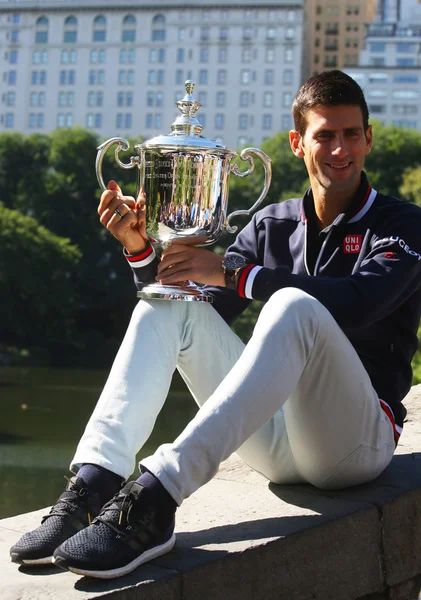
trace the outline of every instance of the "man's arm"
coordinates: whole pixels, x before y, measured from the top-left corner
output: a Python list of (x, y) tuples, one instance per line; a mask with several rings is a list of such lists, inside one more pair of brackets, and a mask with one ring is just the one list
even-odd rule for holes
[(256, 264), (248, 274), (249, 281), (244, 284), (245, 297), (265, 301), (277, 290), (288, 287), (296, 287), (308, 293), (319, 300), (330, 312), (342, 328), (350, 328), (366, 326), (384, 318), (393, 312), (421, 286), (421, 245), (417, 228), (421, 223), (415, 222), (409, 225), (406, 218), (406, 222), (391, 224), (373, 239), (370, 252), (361, 263), (356, 271), (350, 275), (336, 278), (293, 274), (288, 267), (282, 266), (272, 269)]

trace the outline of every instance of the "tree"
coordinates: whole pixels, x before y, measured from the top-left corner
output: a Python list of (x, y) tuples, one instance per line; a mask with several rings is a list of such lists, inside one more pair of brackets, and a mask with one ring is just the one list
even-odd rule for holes
[(0, 343), (4, 346), (15, 346), (28, 349), (43, 346), (52, 358), (73, 344), (74, 314), (76, 299), (75, 292), (71, 282), (72, 276), (81, 257), (80, 251), (66, 239), (59, 237), (39, 224), (34, 218), (25, 216), (15, 210), (7, 209), (0, 203), (1, 254), (0, 269), (0, 290), (2, 322)]
[(418, 167), (406, 169), (403, 174), (402, 183), (399, 189), (399, 193), (402, 198), (419, 206), (421, 206), (421, 166)]
[(385, 126), (375, 121), (373, 127), (373, 149), (366, 159), (366, 170), (371, 185), (383, 193), (398, 196), (405, 171), (409, 168), (419, 167), (421, 152), (421, 137), (420, 132), (390, 125)]

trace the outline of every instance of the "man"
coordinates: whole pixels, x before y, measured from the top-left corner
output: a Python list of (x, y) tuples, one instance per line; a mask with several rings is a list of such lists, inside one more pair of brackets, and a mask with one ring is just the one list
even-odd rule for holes
[[(220, 258), (208, 250), (173, 243), (159, 263), (146, 237), (143, 211), (113, 183), (100, 199), (100, 221), (122, 242), (138, 288), (155, 277), (163, 283), (191, 280), (208, 285), (215, 303), (139, 301), (106, 384), (73, 459), (71, 470), (76, 474), (41, 526), (23, 537), (11, 550), (12, 561), (29, 564), (50, 562), (79, 574), (104, 578), (117, 577), (170, 550), (174, 544), (174, 515), (179, 504), (215, 475), (220, 463), (236, 450), (246, 463), (275, 483), (307, 482), (321, 488), (342, 488), (367, 482), (378, 476), (390, 462), (402, 429), (405, 411), (401, 403), (411, 384), (411, 359), (417, 347), (416, 334), (421, 312), (421, 209), (372, 190), (362, 169), (373, 142), (366, 103), (359, 85), (340, 71), (327, 71), (307, 81), (298, 92), (293, 105), (295, 129), (289, 133), (292, 152), (305, 162), (312, 186), (301, 198), (263, 208), (239, 235), (227, 254), (238, 258), (238, 269), (224, 273)], [(147, 439), (168, 392), (172, 373), (177, 366), (201, 410), (173, 443), (165, 444), (140, 464), (142, 473), (138, 480), (119, 487), (133, 470), (135, 454)], [(266, 301), (249, 343), (245, 347), (227, 325), (254, 299)]]

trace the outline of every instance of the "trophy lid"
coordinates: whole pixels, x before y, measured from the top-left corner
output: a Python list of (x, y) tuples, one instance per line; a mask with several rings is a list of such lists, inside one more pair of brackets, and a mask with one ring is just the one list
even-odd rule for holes
[(178, 115), (171, 127), (172, 133), (165, 135), (160, 135), (146, 141), (140, 145), (142, 148), (153, 149), (151, 148), (178, 149), (185, 147), (197, 149), (214, 149), (221, 153), (230, 152), (224, 145), (214, 140), (204, 137), (200, 135), (203, 128), (195, 115), (201, 105), (196, 101), (192, 95), (195, 85), (192, 80), (186, 80), (185, 84), (186, 94), (182, 99), (175, 103), (182, 114)]

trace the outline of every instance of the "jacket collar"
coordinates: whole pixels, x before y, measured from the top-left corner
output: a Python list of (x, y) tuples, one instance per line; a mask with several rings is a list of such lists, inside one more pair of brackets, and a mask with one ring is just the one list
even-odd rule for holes
[[(360, 184), (353, 200), (348, 208), (344, 213), (340, 213), (332, 224), (323, 231), (328, 231), (332, 225), (342, 223), (353, 223), (359, 221), (368, 211), (371, 207), (376, 197), (377, 193), (370, 185), (364, 171), (362, 170)], [(303, 221), (311, 221), (314, 225), (315, 219), (314, 201), (311, 186), (305, 193), (302, 199), (301, 206), (301, 216)]]

